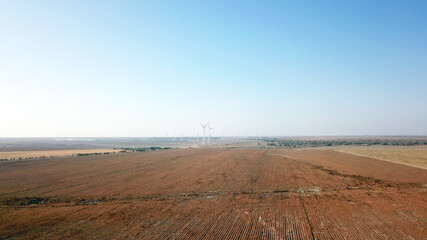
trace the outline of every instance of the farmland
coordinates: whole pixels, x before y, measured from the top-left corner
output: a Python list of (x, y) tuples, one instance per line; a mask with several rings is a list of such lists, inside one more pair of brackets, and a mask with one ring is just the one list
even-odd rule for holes
[(394, 162), (410, 165), (421, 167), (427, 169), (427, 147), (423, 146), (411, 147), (363, 147), (339, 148), (336, 150), (358, 155), (371, 157)]
[(0, 152), (0, 159), (8, 160), (25, 159), (39, 158), (54, 157), (58, 157), (78, 155), (102, 154), (107, 153), (115, 153), (121, 150), (113, 149), (103, 148), (101, 149), (77, 149), (55, 150), (47, 150), (25, 151), (14, 151)]
[(277, 239), (425, 239), (427, 235), (426, 219), (427, 215), (427, 170), (331, 150), (303, 149), (245, 149), (201, 148), (197, 149), (175, 149), (163, 151), (131, 152), (117, 154), (10, 161), (0, 162), (0, 238), (82, 239), (86, 236), (96, 239), (112, 238), (119, 239)]

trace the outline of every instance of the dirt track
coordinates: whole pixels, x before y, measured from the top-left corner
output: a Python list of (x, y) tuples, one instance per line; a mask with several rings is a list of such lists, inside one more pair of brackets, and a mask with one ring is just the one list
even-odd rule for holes
[(300, 150), (195, 149), (191, 150), (174, 150), (138, 153), (36, 160), (25, 160), (0, 163), (0, 238), (30, 238), (34, 237), (54, 239), (91, 237), (101, 239), (110, 238), (177, 239), (260, 239), (338, 239), (423, 239), (427, 238), (427, 229), (425, 221), (427, 217), (427, 171), (383, 161), (332, 151), (321, 150)]

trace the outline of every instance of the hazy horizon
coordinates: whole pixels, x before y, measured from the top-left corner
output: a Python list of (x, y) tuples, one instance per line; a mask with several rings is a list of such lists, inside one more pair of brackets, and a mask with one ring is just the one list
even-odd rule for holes
[[(290, 138), (288, 139), (297, 138), (426, 138), (427, 135), (296, 135), (292, 136), (282, 135), (246, 135), (248, 136), (240, 135), (241, 136), (233, 135), (212, 135), (211, 137), (216, 139), (226, 138), (271, 138)], [(184, 140), (187, 138), (197, 138), (201, 139), (202, 135), (196, 136), (198, 135), (177, 135), (175, 136), (143, 136), (139, 137), (123, 136), (122, 137), (110, 136), (101, 137), (97, 136), (81, 136), (71, 137), (67, 136), (49, 137), (0, 137), (0, 139), (56, 139), (67, 140), (67, 139), (75, 141), (79, 140), (83, 141), (87, 141), (97, 139), (122, 139), (129, 139), (138, 138), (142, 139), (147, 138), (175, 138), (179, 139), (184, 136)]]
[(200, 123), (211, 122), (213, 136), (419, 136), (427, 135), (427, 8), (426, 1), (344, 1), (265, 2), (247, 1), (179, 1), (125, 1), (0, 1), (0, 100), (2, 108), (0, 112), (0, 138), (29, 137), (84, 137), (174, 137), (203, 135)]

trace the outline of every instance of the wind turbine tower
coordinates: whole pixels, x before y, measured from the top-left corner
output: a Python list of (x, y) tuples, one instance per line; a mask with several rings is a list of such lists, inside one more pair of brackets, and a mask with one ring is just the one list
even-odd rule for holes
[(211, 130), (215, 128), (211, 128), (210, 124), (209, 126), (209, 130), (208, 128), (209, 132), (208, 142), (210, 145), (211, 140), (210, 142), (211, 134)]
[(206, 125), (201, 124), (201, 125), (203, 129), (203, 146), (205, 143), (205, 139), (206, 131), (206, 127), (207, 127), (209, 123), (205, 124)]

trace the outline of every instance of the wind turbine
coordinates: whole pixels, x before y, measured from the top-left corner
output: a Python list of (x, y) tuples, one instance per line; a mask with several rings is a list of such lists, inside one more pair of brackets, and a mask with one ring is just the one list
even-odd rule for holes
[(210, 131), (215, 128), (211, 128), (211, 127), (208, 122), (209, 128), (208, 127), (209, 132), (209, 135), (208, 142), (210, 145), (210, 138), (211, 136)]
[(206, 128), (209, 124), (210, 123), (206, 123), (204, 126), (201, 122), (201, 125), (203, 129), (203, 146), (205, 143), (205, 138), (206, 132)]

